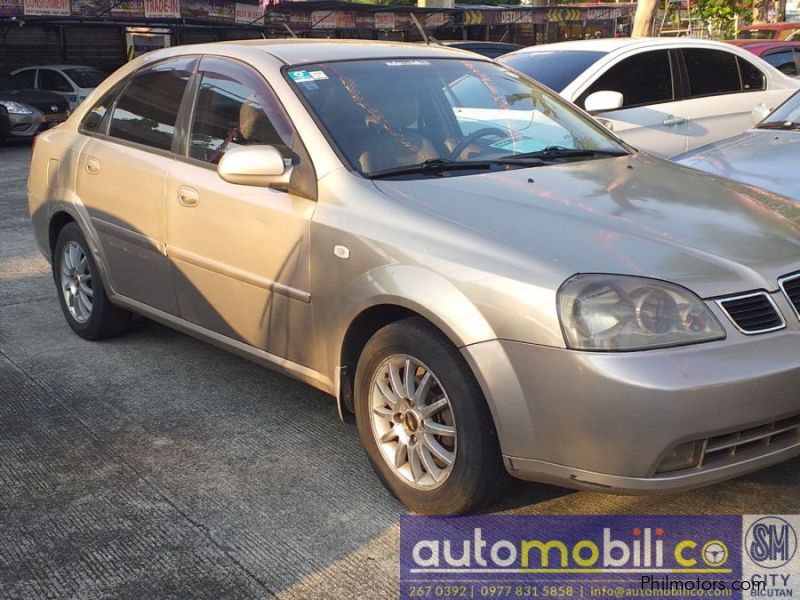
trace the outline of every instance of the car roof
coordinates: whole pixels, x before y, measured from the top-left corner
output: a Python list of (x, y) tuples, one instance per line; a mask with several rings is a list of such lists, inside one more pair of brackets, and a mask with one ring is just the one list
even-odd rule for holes
[[(467, 51), (434, 44), (420, 44), (366, 40), (288, 39), (270, 39), (268, 40), (242, 40), (221, 42), (220, 45), (241, 47), (262, 50), (287, 64), (298, 64), (346, 60), (392, 58), (468, 58), (480, 61), (482, 57)], [(217, 46), (209, 43), (208, 47)]]
[(707, 39), (687, 37), (680, 38), (664, 37), (650, 37), (646, 38), (606, 38), (582, 40), (576, 40), (539, 45), (523, 48), (515, 53), (519, 54), (527, 52), (548, 51), (579, 51), (610, 52), (637, 48), (658, 47), (677, 47), (700, 46), (726, 48), (726, 43)]
[(24, 67), (17, 69), (18, 71), (31, 69), (38, 68), (45, 68), (57, 70), (70, 69), (83, 69), (100, 70), (95, 67), (85, 65), (63, 64), (44, 64), (42, 65), (32, 65)]
[(739, 27), (739, 31), (746, 30), (772, 30), (795, 29), (800, 29), (800, 22), (782, 22), (778, 23), (768, 23), (747, 25)]

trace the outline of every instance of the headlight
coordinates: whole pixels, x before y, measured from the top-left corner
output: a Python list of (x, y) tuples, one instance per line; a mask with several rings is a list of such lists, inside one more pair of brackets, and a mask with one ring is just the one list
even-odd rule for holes
[(10, 101), (0, 101), (0, 105), (4, 106), (9, 114), (16, 114), (29, 115), (34, 114), (32, 110), (26, 106), (22, 104), (16, 102)]
[(635, 350), (697, 343), (725, 338), (725, 333), (718, 321), (705, 304), (689, 290), (663, 281), (630, 276), (602, 275), (577, 275), (566, 281), (559, 290), (557, 297), (559, 317), (567, 346), (574, 349), (616, 351)]

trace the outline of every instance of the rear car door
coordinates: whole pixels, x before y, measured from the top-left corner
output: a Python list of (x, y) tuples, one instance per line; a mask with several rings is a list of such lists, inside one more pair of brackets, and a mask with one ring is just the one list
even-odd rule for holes
[(100, 101), (85, 117), (82, 130), (90, 136), (81, 153), (77, 179), (77, 192), (88, 211), (101, 242), (112, 289), (120, 294), (171, 314), (177, 314), (170, 269), (166, 255), (166, 220), (164, 198), (166, 176), (174, 163), (173, 144), (177, 144), (175, 132), (179, 109), (197, 60), (191, 57), (179, 57), (144, 67), (125, 83), (123, 88)]
[(582, 108), (587, 97), (596, 91), (615, 91), (623, 94), (623, 106), (619, 109), (594, 115), (610, 127), (620, 137), (635, 147), (662, 156), (668, 157), (686, 151), (688, 125), (686, 117), (674, 103), (675, 95), (674, 63), (667, 49), (640, 52), (624, 58), (611, 66), (578, 95), (576, 102)]
[(739, 134), (752, 126), (751, 112), (760, 102), (773, 109), (790, 94), (791, 90), (767, 90), (767, 80), (764, 74), (754, 63), (724, 49), (699, 48), (684, 48), (680, 51), (685, 70), (687, 87), (685, 97), (680, 104), (689, 116), (688, 149), (692, 149)]
[[(271, 88), (259, 73), (241, 62), (215, 57), (202, 58), (196, 84), (197, 89), (181, 163), (168, 174), (166, 187), (167, 249), (173, 265), (176, 296), (182, 318), (227, 337), (303, 365), (312, 364), (313, 344), (306, 343), (312, 336), (309, 271), (309, 224), (315, 208), (316, 182), (312, 165), (289, 119)], [(270, 145), (279, 148), (286, 165), (294, 165), (288, 190), (226, 183), (215, 170), (224, 153), (242, 145)]]

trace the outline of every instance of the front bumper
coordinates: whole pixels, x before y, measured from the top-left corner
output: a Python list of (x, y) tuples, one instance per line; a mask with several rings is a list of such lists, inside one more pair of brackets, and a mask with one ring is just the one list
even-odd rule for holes
[(8, 115), (9, 119), (9, 128), (8, 135), (13, 138), (31, 138), (41, 131), (48, 129), (66, 121), (68, 115), (65, 113), (56, 113), (46, 115), (38, 111), (31, 114), (21, 114), (11, 113)]
[[(573, 487), (601, 488), (618, 494), (685, 490), (730, 478), (800, 455), (800, 397), (800, 330), (796, 328), (759, 336), (730, 335), (722, 341), (670, 349), (623, 353), (583, 352), (498, 340), (475, 344), (461, 349), (481, 383), (495, 420), (507, 470), (515, 477)], [(658, 469), (669, 452), (681, 443), (711, 439), (716, 446), (734, 439), (734, 446), (711, 457), (699, 466), (659, 474)], [(761, 437), (755, 443), (735, 447), (735, 441), (768, 430), (777, 423), (786, 430), (781, 435)]]

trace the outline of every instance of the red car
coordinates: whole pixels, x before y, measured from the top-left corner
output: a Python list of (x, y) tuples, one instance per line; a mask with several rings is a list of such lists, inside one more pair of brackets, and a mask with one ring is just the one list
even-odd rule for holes
[(800, 22), (780, 22), (778, 23), (767, 23), (744, 26), (740, 28), (737, 34), (737, 39), (750, 39), (773, 40), (778, 41), (787, 39), (794, 33), (800, 30)]
[(739, 46), (762, 58), (785, 74), (790, 76), (797, 77), (800, 73), (800, 41), (780, 41), (749, 39), (739, 39), (735, 40), (729, 40), (729, 43)]

